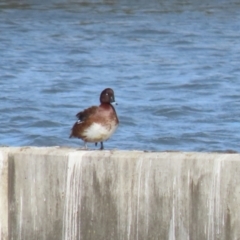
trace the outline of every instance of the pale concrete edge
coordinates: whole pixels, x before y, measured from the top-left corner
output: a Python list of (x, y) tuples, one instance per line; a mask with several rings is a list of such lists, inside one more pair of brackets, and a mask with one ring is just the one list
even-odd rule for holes
[(0, 240), (8, 240), (8, 163), (9, 153), (11, 152), (11, 148), (0, 148), (0, 195)]
[(224, 159), (231, 159), (236, 158), (233, 156), (239, 156), (240, 153), (218, 152), (194, 152), (172, 151), (152, 151), (130, 150), (120, 150), (116, 149), (108, 150), (97, 150), (93, 149), (87, 150), (65, 146), (38, 147), (31, 146), (15, 147), (7, 147), (3, 146), (5, 147), (0, 147), (0, 151), (7, 154), (14, 154), (18, 153), (23, 154), (27, 154), (31, 151), (31, 154), (43, 155), (47, 154), (52, 155), (65, 155), (69, 156), (69, 154), (80, 155), (81, 157), (83, 153), (89, 156), (94, 156), (99, 155), (97, 156), (116, 155), (124, 155), (125, 158), (127, 154), (128, 155), (135, 155), (137, 154), (149, 157), (152, 156), (167, 156), (165, 155), (174, 156), (186, 156), (187, 158), (195, 156), (201, 157), (210, 155)]

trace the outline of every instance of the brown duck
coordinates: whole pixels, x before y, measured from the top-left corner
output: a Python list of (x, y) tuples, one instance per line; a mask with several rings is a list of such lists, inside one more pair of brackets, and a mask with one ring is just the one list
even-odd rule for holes
[(87, 149), (87, 142), (94, 142), (96, 146), (99, 141), (101, 144), (101, 150), (104, 149), (103, 142), (110, 138), (115, 131), (119, 123), (119, 121), (115, 110), (112, 105), (115, 101), (114, 91), (110, 88), (105, 88), (100, 95), (100, 106), (93, 106), (82, 111), (77, 114), (78, 121), (73, 125), (70, 137), (80, 138), (84, 141), (85, 149)]

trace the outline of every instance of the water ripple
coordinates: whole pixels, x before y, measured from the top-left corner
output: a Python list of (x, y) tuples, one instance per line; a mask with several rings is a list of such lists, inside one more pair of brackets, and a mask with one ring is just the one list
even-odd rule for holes
[[(106, 87), (112, 87), (115, 91), (117, 103), (116, 110), (120, 120), (120, 126), (112, 138), (104, 144), (106, 148), (139, 149), (159, 151), (166, 150), (207, 151), (239, 151), (240, 137), (238, 133), (240, 114), (240, 86), (238, 78), (240, 71), (239, 62), (240, 54), (238, 25), (240, 5), (230, 1), (211, 1), (206, 5), (200, 1), (187, 2), (177, 1), (116, 1), (112, 2), (92, 1), (73, 1), (55, 0), (39, 2), (31, 0), (26, 3), (13, 1), (0, 1), (0, 26), (4, 33), (0, 37), (0, 80), (1, 94), (0, 99), (1, 145), (70, 146), (84, 146), (81, 140), (68, 138), (72, 126), (76, 119), (76, 113), (90, 106), (99, 104), (99, 93)], [(232, 21), (233, 15), (236, 20)], [(94, 148), (94, 144), (89, 145)]]

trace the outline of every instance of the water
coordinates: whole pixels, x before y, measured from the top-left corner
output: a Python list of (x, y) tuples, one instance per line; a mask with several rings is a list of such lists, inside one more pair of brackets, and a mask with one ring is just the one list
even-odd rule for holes
[[(84, 145), (81, 140), (68, 138), (72, 126), (76, 119), (74, 114), (87, 107), (99, 104), (99, 94), (105, 87), (112, 87), (115, 91), (115, 96), (118, 103), (116, 107), (120, 122), (118, 130), (105, 145), (105, 149), (136, 149), (162, 151), (167, 150), (198, 151), (223, 151), (228, 150), (239, 151), (240, 147), (239, 121), (240, 117), (240, 84), (239, 80), (240, 68), (239, 64), (240, 54), (240, 4), (236, 1), (166, 1), (126, 0), (90, 1), (21, 1), (0, 1), (0, 124), (0, 144), (12, 146), (51, 146), (56, 145), (78, 147)], [(89, 144), (90, 148), (95, 148), (93, 144)]]

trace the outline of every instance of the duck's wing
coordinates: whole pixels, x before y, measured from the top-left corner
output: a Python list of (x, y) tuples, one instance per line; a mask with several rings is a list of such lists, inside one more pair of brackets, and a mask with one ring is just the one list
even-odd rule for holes
[[(97, 111), (98, 107), (97, 106), (93, 106), (91, 107), (86, 109), (76, 114), (76, 116), (78, 119), (78, 121), (73, 125), (71, 133), (69, 137), (76, 137), (81, 138), (83, 137), (82, 134), (84, 130), (84, 127), (88, 126), (90, 122), (91, 122), (91, 118), (94, 117), (94, 116)], [(88, 121), (89, 119), (90, 121)]]
[(82, 122), (87, 120), (91, 115), (94, 115), (97, 110), (98, 107), (97, 106), (93, 106), (91, 107), (86, 109), (76, 114), (76, 116), (78, 119), (78, 120)]

